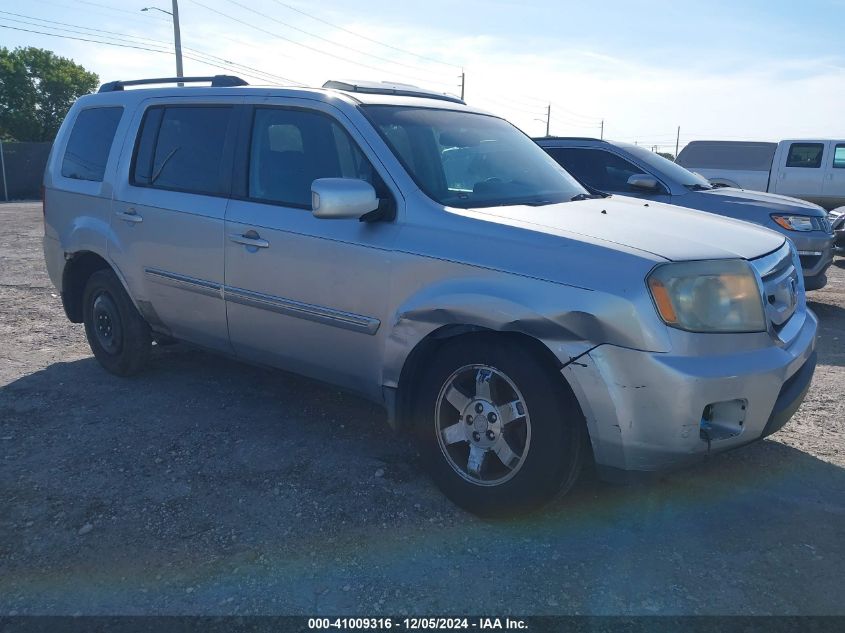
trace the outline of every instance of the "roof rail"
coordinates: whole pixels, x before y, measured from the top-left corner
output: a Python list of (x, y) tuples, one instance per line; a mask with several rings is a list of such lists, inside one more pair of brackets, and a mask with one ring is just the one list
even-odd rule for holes
[(549, 136), (544, 136), (532, 137), (532, 140), (539, 141), (537, 142), (546, 140), (551, 141), (559, 140), (576, 141), (588, 141), (607, 142), (606, 140), (593, 137), (564, 136), (556, 136), (553, 135)]
[(211, 87), (232, 87), (249, 85), (246, 81), (236, 76), (226, 75), (214, 75), (216, 76), (196, 77), (184, 77), (154, 78), (124, 81), (120, 80), (106, 83), (101, 86), (98, 92), (102, 93), (107, 92), (122, 91), (127, 86), (175, 83), (191, 83), (210, 82)]
[(463, 100), (458, 97), (450, 95), (427, 90), (413, 85), (400, 83), (368, 81), (346, 80), (329, 80), (323, 84), (322, 88), (362, 93), (420, 97), (440, 100), (457, 103), (466, 104)]

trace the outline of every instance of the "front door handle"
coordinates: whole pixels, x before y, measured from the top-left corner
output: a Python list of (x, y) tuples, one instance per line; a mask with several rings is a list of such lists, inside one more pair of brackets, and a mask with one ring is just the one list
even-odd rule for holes
[(143, 217), (137, 214), (136, 210), (131, 208), (124, 211), (118, 211), (114, 214), (122, 220), (131, 223), (139, 223), (143, 221)]
[(261, 238), (257, 232), (251, 230), (243, 234), (230, 234), (229, 237), (230, 241), (249, 247), (262, 248), (268, 248), (270, 245), (268, 241)]

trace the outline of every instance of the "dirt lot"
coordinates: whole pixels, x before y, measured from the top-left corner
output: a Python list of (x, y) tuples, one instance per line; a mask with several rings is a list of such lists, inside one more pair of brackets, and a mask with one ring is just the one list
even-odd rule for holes
[(492, 522), (482, 521), (451, 506), (420, 471), (410, 442), (389, 432), (380, 409), (324, 385), (178, 346), (158, 350), (147, 373), (126, 381), (105, 373), (91, 357), (81, 326), (68, 323), (42, 263), (40, 204), (0, 204), (0, 613), (105, 614), (181, 613), (434, 614), (845, 614), (845, 260), (839, 260), (827, 289), (811, 294), (812, 307), (820, 317), (820, 365), (806, 403), (783, 431), (766, 440), (643, 487), (618, 487), (584, 479), (573, 494), (529, 518)]

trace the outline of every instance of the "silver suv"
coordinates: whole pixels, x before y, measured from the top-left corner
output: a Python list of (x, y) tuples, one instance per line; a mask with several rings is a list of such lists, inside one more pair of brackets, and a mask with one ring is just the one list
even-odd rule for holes
[(806, 306), (798, 255), (782, 235), (750, 224), (639, 199), (592, 196), (525, 135), (505, 121), (451, 98), (400, 86), (330, 82), (321, 89), (256, 88), (222, 75), (209, 86), (123, 90), (133, 82), (114, 82), (75, 103), (57, 137), (45, 176), (45, 258), (70, 321), (83, 322), (93, 353), (106, 369), (123, 377), (141, 370), (154, 341), (181, 340), (252, 362), (272, 365), (342, 386), (385, 406), (392, 426), (413, 431), (434, 481), (458, 504), (482, 515), (533, 508), (572, 485), (583, 462), (593, 459), (601, 476), (614, 478), (669, 468), (759, 439), (781, 428), (803, 400), (814, 370), (817, 319)]

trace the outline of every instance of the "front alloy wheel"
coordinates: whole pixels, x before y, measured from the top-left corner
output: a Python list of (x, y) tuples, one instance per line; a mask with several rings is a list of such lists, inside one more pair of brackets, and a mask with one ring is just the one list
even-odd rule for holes
[(536, 508), (573, 484), (580, 470), (584, 420), (576, 400), (551, 360), (517, 337), (479, 332), (445, 342), (426, 366), (417, 386), (414, 412), (416, 433), (423, 461), (435, 482), (451, 500), (473, 513), (483, 515), (510, 514)]
[(446, 381), (438, 396), (435, 412), (435, 425), (440, 448), (449, 465), (462, 477), (477, 485), (492, 486), (504, 483), (518, 472), (530, 447), (531, 435), (531, 422), (522, 394), (511, 379), (498, 369), (485, 365), (468, 365), (457, 370)]

